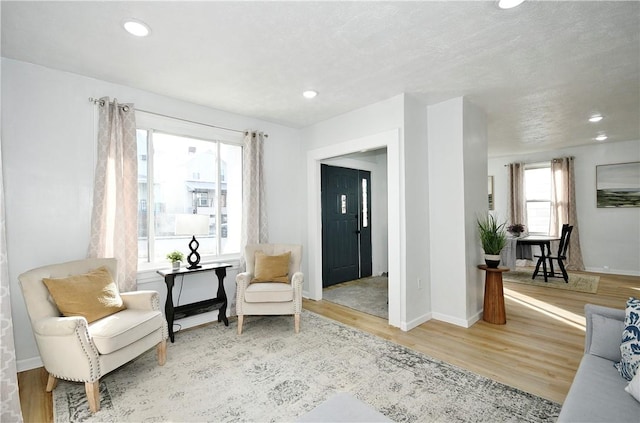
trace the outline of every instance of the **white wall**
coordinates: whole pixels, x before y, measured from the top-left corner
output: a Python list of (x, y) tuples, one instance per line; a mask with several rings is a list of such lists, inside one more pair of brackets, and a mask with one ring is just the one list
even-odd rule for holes
[(405, 95), (404, 142), (404, 153), (405, 175), (404, 180), (406, 222), (404, 230), (406, 234), (406, 296), (407, 317), (406, 326), (402, 329), (409, 329), (415, 327), (431, 318), (431, 293), (432, 285), (431, 276), (430, 245), (429, 241), (432, 237), (429, 214), (430, 207), (429, 192), (431, 188), (431, 183), (438, 180), (432, 178), (428, 171), (428, 159), (429, 155), (427, 137), (427, 108), (409, 95)]
[(640, 161), (640, 141), (623, 141), (625, 142), (595, 143), (591, 145), (526, 155), (490, 158), (488, 162), (489, 174), (495, 176), (495, 201), (496, 213), (504, 219), (508, 218), (508, 171), (504, 165), (516, 161), (531, 163), (550, 160), (556, 157), (575, 156), (576, 197), (581, 247), (586, 270), (598, 272), (640, 276), (640, 208), (596, 208), (596, 165)]
[(487, 211), (486, 161), (487, 151), (486, 120), (482, 112), (460, 97), (428, 107), (429, 178), (432, 182), (429, 187), (429, 199), (431, 206), (429, 210), (430, 227), (431, 283), (433, 314), (435, 318), (463, 326), (469, 326), (477, 320), (482, 306), (482, 276), (476, 267), (481, 261), (480, 245), (476, 233), (475, 224), (478, 213)]
[(375, 187), (375, 192), (372, 192), (372, 209), (371, 214), (372, 223), (377, 229), (377, 240), (372, 247), (372, 254), (375, 259), (375, 263), (373, 269), (375, 276), (389, 271), (388, 252), (388, 192), (387, 177), (388, 173), (387, 166), (388, 156), (385, 148), (381, 153), (376, 155), (377, 171), (372, 176), (372, 183)]
[(428, 107), (429, 179), (435, 181), (429, 190), (431, 208), (429, 214), (431, 225), (431, 235), (430, 239), (432, 304), (434, 317), (459, 324), (466, 318), (465, 304), (457, 300), (466, 295), (466, 288), (464, 206), (463, 131), (463, 119), (462, 98), (457, 98)]
[[(478, 319), (482, 302), (482, 274), (476, 267), (481, 261), (480, 247), (475, 235), (476, 210), (486, 211), (487, 138), (485, 114), (460, 98), (428, 108), (408, 95), (403, 94), (303, 129), (302, 139), (309, 148), (308, 190), (312, 200), (320, 188), (314, 187), (316, 157), (327, 158), (339, 151), (357, 151), (370, 134), (394, 128), (400, 129), (400, 148), (398, 162), (390, 158), (388, 176), (398, 174), (397, 182), (389, 180), (388, 192), (390, 196), (397, 191), (399, 203), (394, 211), (394, 202), (389, 196), (389, 236), (396, 236), (394, 226), (400, 231), (398, 269), (395, 273), (393, 254), (397, 254), (390, 242), (389, 323), (407, 331), (432, 317), (467, 327)], [(314, 270), (322, 266), (319, 256), (319, 214), (315, 212), (318, 202), (310, 201), (308, 213), (310, 262), (314, 263)], [(314, 284), (320, 284), (318, 272), (312, 270), (309, 292), (311, 298), (317, 299)], [(394, 295), (399, 295), (399, 310), (394, 299)], [(397, 310), (401, 319), (393, 320)]]
[(466, 260), (465, 264), (466, 272), (466, 318), (469, 325), (479, 319), (483, 308), (485, 272), (479, 270), (476, 265), (484, 263), (483, 254), (477, 229), (477, 216), (488, 213), (487, 164), (488, 140), (487, 135), (487, 120), (485, 112), (465, 99), (463, 104), (464, 172), (465, 230)]
[[(11, 280), (12, 308), (18, 370), (39, 366), (39, 357), (17, 279), (18, 274), (35, 267), (86, 257), (89, 236), (94, 166), (95, 126), (95, 107), (89, 103), (88, 97), (114, 96), (121, 102), (133, 102), (137, 108), (196, 121), (232, 128), (264, 130), (269, 136), (265, 143), (265, 176), (267, 190), (270, 240), (276, 242), (301, 243), (304, 201), (302, 172), (304, 168), (298, 130), (211, 109), (123, 86), (13, 60), (2, 58), (2, 143), (7, 232), (8, 266)], [(163, 295), (165, 288), (160, 276), (151, 271), (140, 275), (140, 289), (153, 287)], [(233, 270), (224, 282), (231, 301), (235, 290)], [(207, 281), (202, 283), (203, 291), (209, 288)]]

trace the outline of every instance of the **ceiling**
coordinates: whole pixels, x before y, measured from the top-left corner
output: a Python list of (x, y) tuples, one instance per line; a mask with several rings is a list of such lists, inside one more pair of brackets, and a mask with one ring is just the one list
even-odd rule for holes
[[(610, 142), (640, 139), (640, 2), (544, 2), (528, 1), (514, 10), (499, 10), (493, 1), (452, 2), (182, 2), (111, 2), (20, 2), (1, 1), (2, 56), (92, 77), (299, 129), (404, 92), (429, 105), (462, 95), (485, 111), (488, 117), (489, 154), (493, 156), (533, 152), (594, 143), (598, 132), (606, 132)], [(121, 28), (126, 17), (138, 18), (151, 26), (152, 34), (144, 39), (131, 36)], [(313, 101), (301, 97), (304, 89), (315, 89), (320, 93)], [(595, 111), (606, 117), (597, 125), (586, 120)]]

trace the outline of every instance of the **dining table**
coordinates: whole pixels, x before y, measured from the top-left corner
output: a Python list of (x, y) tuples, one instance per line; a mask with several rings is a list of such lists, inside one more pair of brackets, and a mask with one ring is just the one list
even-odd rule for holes
[[(527, 236), (514, 237), (516, 246), (516, 258), (520, 258), (533, 259), (531, 252), (523, 253), (524, 249), (518, 250), (521, 246), (537, 246), (540, 250), (540, 254), (536, 263), (535, 269), (532, 275), (532, 279), (535, 279), (540, 270), (540, 266), (542, 265), (545, 282), (547, 281), (547, 276), (554, 273), (553, 267), (553, 263), (549, 261), (550, 268), (547, 272), (547, 258), (551, 253), (551, 242), (560, 240), (560, 236), (538, 235), (525, 235)], [(518, 257), (519, 254), (522, 257)], [(525, 255), (529, 255), (526, 258)]]

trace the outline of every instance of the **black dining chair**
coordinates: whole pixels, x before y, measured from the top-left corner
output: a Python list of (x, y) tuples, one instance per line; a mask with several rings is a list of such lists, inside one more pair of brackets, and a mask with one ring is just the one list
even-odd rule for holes
[[(545, 282), (547, 282), (549, 277), (554, 277), (563, 278), (566, 283), (568, 283), (568, 275), (564, 263), (567, 258), (566, 254), (569, 244), (570, 237), (573, 227), (568, 224), (563, 224), (561, 232), (561, 236), (558, 248), (557, 255), (535, 256), (536, 257), (543, 261), (543, 271)], [(553, 260), (556, 260), (561, 271), (561, 273), (555, 273), (553, 265)], [(546, 259), (548, 259), (549, 265), (549, 270), (547, 270)]]

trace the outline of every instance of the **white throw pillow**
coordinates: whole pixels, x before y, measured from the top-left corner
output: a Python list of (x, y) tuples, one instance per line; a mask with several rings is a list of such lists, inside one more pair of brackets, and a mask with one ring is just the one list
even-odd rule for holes
[(638, 371), (630, 383), (625, 387), (625, 391), (629, 393), (634, 398), (638, 401), (640, 402), (640, 371), (639, 373)]

